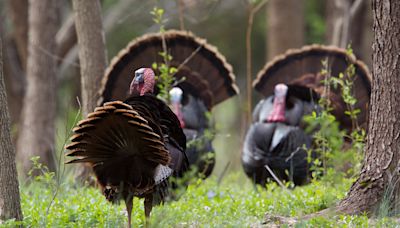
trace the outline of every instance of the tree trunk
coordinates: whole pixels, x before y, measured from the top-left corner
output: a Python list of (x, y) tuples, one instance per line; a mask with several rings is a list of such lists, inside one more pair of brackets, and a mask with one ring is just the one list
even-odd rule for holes
[(267, 8), (267, 46), (268, 60), (279, 54), (284, 53), (287, 49), (292, 48), (296, 48), (301, 47), (304, 43), (304, 30), (305, 26), (304, 17), (304, 4), (303, 0), (269, 0)]
[(362, 24), (363, 29), (361, 29), (363, 33), (359, 36), (362, 36), (361, 42), (360, 53), (359, 55), (362, 61), (367, 64), (367, 65), (371, 70), (372, 68), (372, 46), (374, 37), (373, 30), (373, 24), (372, 7), (368, 0), (368, 2), (365, 7), (365, 11), (366, 13), (365, 18)]
[[(75, 14), (75, 22), (79, 48), (79, 58), (81, 69), (81, 85), (82, 107), (82, 111), (84, 116), (93, 111), (96, 106), (99, 96), (98, 91), (100, 87), (100, 83), (107, 63), (105, 44), (105, 39), (102, 21), (101, 8), (99, 0), (73, 0), (73, 7)], [(86, 180), (88, 176), (89, 170), (85, 166), (81, 166), (81, 168), (78, 172), (78, 177), (81, 179)]]
[(73, 15), (70, 15), (66, 20), (57, 33), (56, 38), (57, 53), (58, 59), (59, 57), (58, 62), (60, 63), (72, 48), (76, 45), (77, 39), (75, 24), (75, 20)]
[(337, 208), (338, 211), (352, 214), (358, 214), (364, 212), (372, 214), (378, 210), (381, 205), (389, 205), (390, 209), (396, 207), (393, 202), (399, 202), (398, 198), (400, 190), (399, 186), (400, 156), (400, 96), (400, 63), (399, 59), (400, 47), (400, 1), (385, 1), (373, 0), (374, 23), (373, 68), (373, 80), (367, 142), (365, 150), (365, 157), (362, 169), (359, 178), (352, 186), (346, 198), (340, 202)]
[[(120, 24), (119, 20), (121, 20), (121, 15), (126, 14), (133, 14), (129, 10), (129, 5), (135, 3), (135, 0), (120, 0), (111, 6), (106, 12), (103, 20), (104, 32), (105, 34), (109, 33), (119, 24)], [(76, 38), (76, 30), (75, 32), (71, 29), (69, 34), (63, 34), (68, 36), (62, 37), (62, 30), (60, 29), (58, 37), (60, 42), (59, 44), (60, 48), (60, 56), (62, 56), (62, 46), (70, 45), (69, 41)], [(66, 68), (77, 61), (78, 57), (78, 52), (74, 52), (75, 45), (73, 45), (68, 52), (72, 52), (69, 57), (68, 60), (61, 64), (61, 68)], [(67, 27), (67, 21), (63, 26)], [(76, 24), (73, 24), (74, 29)], [(136, 11), (133, 13), (137, 13)]]
[(36, 156), (40, 156), (40, 162), (49, 167), (50, 170), (55, 170), (55, 161), (54, 157), (55, 143), (55, 122), (56, 100), (56, 76), (55, 41), (55, 37), (57, 29), (57, 0), (30, 0), (29, 17), (29, 31), (27, 73), (27, 88), (24, 100), (24, 106), (22, 112), (22, 119), (17, 146), (17, 157), (21, 164), (25, 175), (31, 168), (31, 157)]
[(17, 49), (18, 49), (19, 59), (21, 63), (22, 69), (26, 69), (27, 60), (28, 54), (28, 47), (27, 49), (28, 41), (28, 0), (8, 0), (8, 12), (10, 17), (12, 21), (13, 32), (13, 36), (16, 43)]
[(326, 2), (326, 35), (325, 33), (327, 43), (343, 48), (347, 48), (350, 43), (354, 53), (358, 56), (360, 56), (361, 50), (361, 46), (363, 42), (364, 34), (363, 34), (365, 26), (362, 26), (370, 15), (368, 11), (367, 2), (362, 0), (331, 0)]
[(11, 138), (10, 129), (10, 119), (8, 111), (7, 100), (3, 75), (2, 49), (1, 38), (0, 39), (0, 225), (2, 220), (6, 220), (14, 218), (17, 220), (22, 220), (22, 215), (20, 203), (19, 187), (18, 183), (16, 166), (15, 161), (15, 153)]
[(3, 37), (7, 37), (2, 39), (3, 53), (3, 68), (4, 78), (8, 102), (9, 106), (9, 110), (11, 121), (12, 126), (19, 123), (21, 113), (23, 97), (25, 89), (25, 73), (21, 67), (16, 46), (13, 42), (12, 37), (8, 35), (5, 29), (5, 17), (2, 15), (0, 15), (0, 34), (4, 34)]
[(336, 15), (338, 11), (335, 4), (335, 0), (326, 0), (325, 3), (325, 21), (326, 25), (325, 36), (325, 40), (327, 44), (332, 44), (333, 38), (333, 34), (335, 22)]
[(325, 34), (327, 43), (332, 45), (339, 46), (341, 42), (342, 38), (343, 29), (343, 25), (345, 17), (344, 16), (346, 7), (345, 6), (350, 4), (349, 0), (328, 0), (326, 3), (326, 32)]
[[(372, 16), (370, 11), (368, 11), (368, 7), (366, 6), (370, 3), (367, 1), (363, 1), (361, 2), (359, 7), (356, 11), (355, 10), (353, 15), (351, 15), (349, 27), (349, 39), (347, 43), (351, 44), (351, 49), (352, 47), (353, 51), (357, 57), (363, 60), (365, 59), (365, 56), (362, 56), (362, 47), (365, 37), (365, 33), (364, 29), (367, 29), (372, 33), (372, 25), (369, 29), (365, 25), (368, 18)], [(370, 58), (373, 56), (367, 56)], [(354, 2), (353, 5), (355, 4)]]
[[(9, 107), (9, 111), (11, 119), (11, 126), (13, 127), (18, 125), (21, 114), (23, 97), (25, 88), (25, 75), (27, 54), (28, 26), (28, 0), (8, 0), (6, 3), (6, 10), (0, 19), (0, 33), (5, 34), (3, 37), (3, 61), (4, 63), (3, 70)], [(10, 20), (11, 28), (7, 30), (7, 17)], [(17, 136), (14, 131), (12, 134), (14, 143)], [(8, 34), (9, 30), (11, 30), (11, 34)]]
[(99, 0), (73, 0), (73, 6), (75, 14), (77, 37), (78, 35), (79, 55), (79, 59), (81, 67), (82, 99), (82, 110), (84, 116), (93, 111), (96, 106), (98, 98), (99, 98), (98, 91), (103, 74), (107, 64), (105, 48), (105, 40), (102, 22), (101, 7)]

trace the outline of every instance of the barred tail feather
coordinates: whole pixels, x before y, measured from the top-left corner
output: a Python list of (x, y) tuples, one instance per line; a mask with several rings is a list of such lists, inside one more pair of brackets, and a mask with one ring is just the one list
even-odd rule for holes
[(189, 91), (195, 95), (201, 97), (205, 102), (208, 109), (233, 96), (239, 93), (232, 67), (218, 50), (204, 39), (200, 38), (189, 32), (183, 31), (170, 30), (163, 33), (147, 34), (137, 38), (132, 41), (113, 58), (103, 77), (100, 93), (101, 97), (98, 104), (108, 101), (122, 99), (127, 96), (126, 92), (128, 88), (126, 87), (132, 79), (131, 77), (133, 70), (145, 66), (150, 66), (154, 63), (162, 63), (162, 58), (159, 53), (163, 51), (163, 38), (168, 48), (168, 52), (172, 57), (170, 65), (179, 69), (174, 75), (178, 81), (178, 86), (182, 87), (186, 92)]
[[(325, 94), (324, 84), (320, 81), (329, 76), (338, 77), (340, 73), (343, 73), (344, 79), (353, 81), (352, 93), (357, 100), (354, 108), (362, 110), (357, 119), (360, 126), (367, 122), (369, 101), (371, 92), (371, 75), (366, 65), (344, 49), (338, 48), (333, 46), (315, 45), (309, 45), (298, 49), (290, 49), (285, 53), (276, 57), (270, 61), (258, 72), (257, 77), (253, 82), (253, 87), (259, 92), (265, 96), (273, 95), (274, 86), (279, 83), (284, 83), (288, 85), (293, 85), (304, 86), (312, 89), (320, 95), (327, 96), (333, 104), (334, 114), (344, 128), (348, 129), (352, 129), (352, 119), (343, 113), (347, 109), (341, 97), (336, 94), (341, 94), (340, 88), (331, 88), (332, 94)], [(346, 71), (350, 65), (354, 65), (354, 77), (350, 79)], [(324, 69), (328, 73), (322, 73)]]
[(65, 155), (76, 158), (66, 163), (80, 163), (87, 162), (92, 166), (99, 181), (103, 186), (110, 184), (117, 185), (122, 182), (129, 183), (134, 187), (154, 184), (154, 175), (158, 166), (161, 165), (165, 166), (169, 164), (170, 160), (170, 156), (164, 144), (163, 139), (159, 134), (155, 133), (149, 125), (149, 122), (130, 106), (120, 101), (116, 101), (106, 103), (89, 114), (87, 118), (79, 122), (77, 127), (74, 130), (74, 134), (71, 138), (71, 143), (65, 147), (69, 152)]

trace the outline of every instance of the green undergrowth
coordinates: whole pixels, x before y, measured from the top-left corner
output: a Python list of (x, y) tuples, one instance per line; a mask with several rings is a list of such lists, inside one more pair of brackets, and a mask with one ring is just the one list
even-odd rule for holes
[[(262, 226), (265, 214), (289, 217), (296, 217), (319, 211), (333, 205), (345, 196), (353, 180), (340, 177), (334, 179), (313, 181), (311, 184), (290, 190), (286, 190), (271, 182), (266, 188), (255, 186), (240, 172), (230, 173), (219, 186), (215, 177), (204, 181), (199, 179), (190, 185), (187, 190), (178, 201), (171, 201), (159, 206), (154, 207), (150, 223), (152, 227), (237, 227)], [(35, 178), (30, 184), (22, 184), (21, 188), (22, 206), (24, 217), (23, 226), (29, 227), (126, 227), (127, 218), (124, 204), (113, 205), (105, 200), (99, 189), (92, 187), (84, 187), (76, 184), (71, 176), (57, 185), (54, 176), (47, 174)], [(368, 227), (369, 221), (366, 216), (346, 216), (338, 215), (333, 217), (323, 218), (318, 217), (307, 221), (299, 221), (295, 227), (323, 226), (328, 227)], [(144, 221), (143, 201), (135, 198), (132, 219), (133, 227), (143, 227)], [(386, 218), (374, 222), (374, 225), (396, 226), (391, 220)], [(1, 227), (14, 227), (20, 223), (9, 221), (0, 226)]]

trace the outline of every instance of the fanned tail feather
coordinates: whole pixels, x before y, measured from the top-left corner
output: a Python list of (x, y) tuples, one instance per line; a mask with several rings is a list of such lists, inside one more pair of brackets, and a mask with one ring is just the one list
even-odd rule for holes
[(170, 156), (164, 144), (163, 137), (153, 131), (148, 121), (139, 114), (140, 112), (134, 110), (131, 106), (120, 101), (115, 101), (106, 103), (88, 115), (88, 118), (80, 121), (74, 129), (74, 134), (71, 138), (71, 143), (65, 147), (68, 151), (66, 155), (75, 158), (66, 163), (89, 163), (94, 169), (96, 175), (103, 186), (110, 184), (117, 185), (122, 182), (130, 183), (134, 187), (154, 184), (154, 173), (159, 165), (165, 166), (169, 164), (170, 160)]
[(236, 95), (239, 91), (231, 65), (227, 62), (224, 56), (213, 46), (207, 43), (205, 39), (200, 38), (187, 31), (168, 30), (162, 34), (158, 33), (144, 35), (130, 42), (125, 49), (121, 50), (117, 56), (113, 58), (110, 65), (106, 70), (100, 91), (101, 97), (98, 104), (112, 100), (120, 100), (126, 97), (127, 86), (132, 79), (133, 70), (145, 66), (150, 66), (154, 63), (161, 63), (163, 60), (159, 53), (163, 52), (162, 39), (164, 38), (168, 49), (168, 53), (172, 56), (171, 66), (175, 67), (179, 70), (174, 74), (180, 87), (185, 91), (202, 98), (208, 109), (232, 96)]
[[(338, 77), (340, 73), (344, 73), (344, 79), (349, 80), (345, 70), (352, 64), (354, 67), (354, 78), (350, 79), (353, 81), (353, 94), (357, 101), (354, 108), (362, 110), (358, 117), (358, 125), (366, 123), (368, 115), (368, 105), (371, 92), (371, 75), (366, 65), (344, 49), (332, 46), (316, 45), (310, 45), (297, 49), (290, 49), (285, 53), (276, 57), (270, 61), (258, 72), (257, 77), (253, 82), (253, 87), (264, 96), (268, 96), (273, 94), (274, 86), (279, 83), (283, 83), (290, 85), (302, 86), (313, 89), (317, 93), (330, 99), (334, 107), (334, 114), (341, 123), (341, 126), (347, 129), (352, 129), (352, 121), (344, 112), (347, 108), (340, 95), (341, 93), (340, 88), (331, 88), (331, 94), (325, 94), (324, 84), (321, 82), (328, 76)], [(325, 62), (326, 68), (322, 63)], [(327, 71), (325, 74), (323, 70)]]

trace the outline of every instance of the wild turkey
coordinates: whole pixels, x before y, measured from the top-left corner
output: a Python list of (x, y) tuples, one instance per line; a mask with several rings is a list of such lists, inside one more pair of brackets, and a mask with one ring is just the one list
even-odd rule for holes
[[(223, 56), (218, 52), (216, 48), (207, 43), (206, 40), (199, 38), (186, 31), (179, 31), (171, 30), (163, 33), (147, 34), (132, 41), (112, 60), (110, 65), (106, 71), (102, 84), (103, 86), (100, 91), (101, 97), (99, 104), (108, 101), (123, 99), (126, 95), (125, 87), (129, 82), (129, 76), (132, 68), (136, 68), (145, 65), (151, 65), (154, 63), (162, 63), (163, 59), (159, 52), (164, 52), (163, 45), (164, 38), (167, 51), (173, 57), (169, 63), (171, 67), (175, 67), (179, 70), (174, 76), (176, 79), (174, 86), (179, 87), (183, 92), (181, 101), (183, 118), (185, 124), (184, 131), (187, 137), (188, 147), (187, 152), (190, 164), (196, 164), (200, 172), (208, 176), (211, 172), (215, 162), (215, 158), (205, 161), (201, 159), (206, 152), (214, 152), (211, 145), (212, 139), (203, 137), (204, 130), (212, 127), (205, 116), (205, 112), (210, 112), (214, 106), (227, 99), (237, 94), (239, 90), (235, 82), (235, 77), (232, 71), (232, 67), (228, 64)], [(197, 141), (204, 141), (203, 145), (196, 147)], [(191, 143), (193, 139), (198, 139), (195, 143)], [(160, 73), (156, 70), (156, 74)]]
[(289, 87), (284, 84), (279, 84), (275, 86), (274, 96), (261, 101), (254, 110), (253, 115), (254, 121), (247, 132), (242, 153), (242, 163), (245, 173), (256, 183), (264, 185), (268, 179), (272, 179), (272, 177), (265, 167), (267, 165), (271, 168), (275, 175), (280, 179), (292, 181), (296, 185), (301, 185), (307, 183), (308, 179), (307, 149), (311, 147), (312, 138), (303, 131), (299, 126), (303, 114), (312, 110), (317, 109), (313, 99), (317, 99), (316, 94), (308, 95), (307, 90), (302, 90), (296, 87)]
[(206, 136), (205, 132), (210, 126), (209, 120), (206, 116), (207, 110), (202, 100), (186, 93), (185, 102), (183, 104), (183, 91), (178, 87), (174, 87), (170, 92), (170, 94), (172, 109), (179, 119), (188, 143), (186, 153), (190, 164), (195, 164), (201, 176), (205, 178), (210, 175), (215, 165), (215, 153), (211, 142), (212, 138)]
[(114, 202), (122, 198), (125, 202), (128, 213), (129, 228), (131, 223), (132, 200), (134, 196), (144, 198), (145, 216), (149, 216), (153, 205), (163, 202), (169, 194), (168, 190), (169, 184), (168, 180), (169, 176), (181, 177), (188, 168), (188, 162), (185, 154), (186, 144), (186, 139), (177, 118), (167, 105), (152, 94), (155, 81), (154, 72), (148, 68), (142, 68), (135, 71), (135, 75), (130, 85), (129, 96), (125, 101), (115, 101), (107, 102), (98, 107), (83, 120), (79, 122), (77, 127), (73, 129), (74, 134), (71, 138), (71, 144), (65, 147), (68, 151), (67, 156), (79, 157), (66, 163), (89, 163), (107, 200)]
[[(259, 92), (266, 97), (272, 95), (275, 85), (279, 83), (283, 83), (290, 86), (302, 87), (307, 89), (311, 89), (320, 96), (325, 96), (330, 100), (333, 107), (333, 112), (343, 129), (352, 130), (353, 126), (351, 119), (344, 113), (347, 109), (346, 105), (342, 100), (340, 88), (331, 87), (329, 93), (326, 93), (325, 87), (322, 81), (327, 77), (338, 77), (340, 73), (344, 73), (344, 79), (348, 79), (348, 75), (345, 72), (349, 65), (353, 63), (355, 70), (355, 76), (351, 79), (353, 83), (352, 93), (357, 100), (354, 108), (362, 110), (357, 119), (358, 125), (363, 126), (366, 124), (368, 115), (368, 106), (371, 90), (371, 75), (366, 65), (361, 61), (356, 59), (354, 55), (350, 54), (346, 50), (332, 46), (316, 45), (309, 45), (299, 49), (290, 49), (284, 54), (276, 57), (267, 63), (257, 76), (253, 83), (253, 87)], [(327, 73), (321, 72), (324, 68), (322, 62), (324, 61), (327, 66)]]
[(352, 130), (353, 126), (351, 119), (343, 113), (347, 108), (341, 97), (339, 88), (332, 88), (329, 94), (324, 93), (324, 85), (321, 81), (328, 75), (322, 73), (323, 68), (322, 61), (326, 61), (328, 74), (333, 77), (346, 70), (349, 65), (353, 64), (355, 68), (353, 95), (359, 100), (354, 107), (361, 109), (361, 113), (357, 120), (359, 125), (363, 125), (366, 121), (368, 104), (370, 93), (370, 74), (365, 65), (345, 50), (334, 47), (316, 45), (312, 45), (298, 49), (288, 50), (284, 55), (278, 56), (268, 63), (259, 73), (253, 84), (256, 90), (263, 94), (266, 98), (260, 101), (253, 111), (253, 122), (247, 133), (242, 154), (242, 164), (247, 175), (257, 183), (265, 184), (266, 180), (271, 177), (264, 165), (269, 166), (279, 178), (293, 181), (297, 186), (306, 183), (309, 176), (309, 165), (306, 160), (307, 156), (306, 150), (311, 148), (312, 136), (305, 133), (302, 119), (304, 115), (321, 109), (317, 104), (319, 97), (325, 96), (330, 100), (333, 107), (333, 113), (339, 121), (343, 129)]

